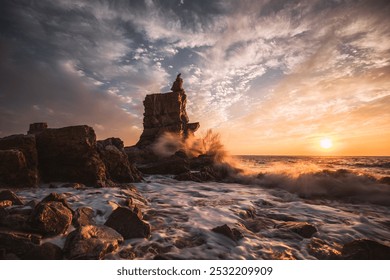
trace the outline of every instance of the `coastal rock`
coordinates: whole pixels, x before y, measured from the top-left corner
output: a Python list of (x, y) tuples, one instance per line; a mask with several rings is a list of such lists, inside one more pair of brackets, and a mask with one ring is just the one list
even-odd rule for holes
[(13, 202), (9, 200), (1, 200), (0, 203), (0, 208), (4, 208), (9, 207), (13, 205)]
[(88, 207), (79, 207), (75, 212), (73, 216), (72, 225), (76, 228), (83, 226), (89, 225), (93, 225), (95, 224), (94, 217), (94, 211), (92, 208)]
[(29, 125), (29, 129), (27, 133), (30, 134), (35, 134), (33, 135), (40, 133), (46, 129), (48, 128), (48, 127), (47, 123), (43, 122), (39, 123), (34, 123)]
[(213, 175), (206, 171), (194, 172), (193, 172), (190, 171), (179, 174), (173, 178), (179, 181), (188, 181), (201, 182), (216, 181), (216, 179)]
[(187, 160), (181, 157), (179, 157), (175, 155), (172, 156), (168, 158), (163, 158), (157, 161), (142, 165), (139, 165), (138, 168), (142, 173), (147, 174), (173, 174), (175, 175), (190, 171), (189, 170), (189, 164)]
[(136, 238), (148, 238), (151, 232), (151, 228), (149, 224), (140, 219), (137, 213), (133, 212), (131, 209), (124, 207), (119, 207), (113, 211), (106, 221), (105, 225), (110, 227), (114, 229), (122, 235), (125, 239)]
[(334, 248), (321, 239), (313, 237), (310, 241), (311, 242), (307, 245), (307, 249), (310, 254), (320, 260), (337, 260), (341, 259), (341, 252), (335, 248)]
[(53, 193), (55, 192), (51, 193), (44, 198), (42, 200), (40, 203), (55, 202), (60, 202), (65, 208), (69, 209), (72, 213), (73, 214), (74, 212), (72, 208), (70, 206), (66, 200), (66, 198), (63, 194)]
[(4, 190), (0, 192), (0, 201), (4, 201), (7, 200), (12, 202), (12, 205), (23, 205), (23, 201), (13, 192), (9, 190)]
[(32, 135), (12, 135), (0, 139), (0, 185), (2, 184), (6, 186), (21, 187), (36, 187), (39, 181), (38, 170), (38, 159), (36, 145), (36, 138)]
[(97, 146), (100, 157), (101, 157), (106, 168), (106, 174), (108, 178), (115, 182), (119, 183), (138, 182), (142, 180), (142, 176), (141, 175), (134, 165), (130, 163), (127, 155), (125, 152), (122, 140), (118, 138), (109, 138), (105, 140), (97, 141)]
[(390, 247), (382, 244), (375, 241), (364, 239), (358, 239), (360, 240), (355, 240), (351, 242), (344, 245), (342, 249), (342, 256), (344, 259), (355, 260), (390, 260)]
[(76, 182), (94, 186), (103, 184), (106, 180), (106, 172), (104, 164), (98, 155), (96, 144), (96, 136), (94, 131), (91, 127), (84, 125), (79, 126), (74, 126), (55, 129), (47, 129), (36, 135), (37, 148), (39, 156), (39, 163), (41, 175), (41, 179), (45, 182)]
[(136, 145), (138, 147), (144, 147), (153, 144), (158, 138), (160, 136), (167, 132), (176, 134), (184, 138), (194, 133), (199, 127), (199, 123), (189, 123), (189, 119), (186, 110), (187, 97), (182, 86), (182, 79), (181, 82), (174, 81), (173, 92), (152, 94), (146, 96), (144, 102), (144, 118), (143, 123), (144, 129), (139, 141)]
[(27, 253), (22, 256), (22, 259), (27, 260), (59, 260), (63, 259), (63, 254), (62, 249), (58, 246), (52, 243), (48, 242), (46, 242), (41, 245), (37, 246), (33, 246)]
[(213, 228), (212, 231), (223, 235), (229, 238), (234, 241), (238, 241), (244, 237), (243, 235), (238, 229), (234, 228), (231, 229), (228, 225), (224, 224), (224, 225)]
[(35, 208), (31, 216), (30, 220), (31, 226), (39, 232), (46, 236), (53, 236), (65, 233), (71, 223), (72, 219), (72, 212), (60, 202), (56, 201), (51, 201), (47, 202), (39, 203)]
[(86, 226), (83, 226), (70, 233), (67, 237), (64, 248), (64, 252), (67, 259), (90, 259), (94, 260), (101, 259), (107, 254), (112, 252), (117, 249), (119, 245), (124, 241), (122, 236), (112, 228), (105, 226), (90, 225)]
[(27, 252), (34, 248), (35, 246), (39, 245), (42, 239), (42, 235), (36, 234), (28, 233), (10, 229), (0, 228), (0, 246), (6, 253), (10, 254), (14, 254), (18, 256), (23, 256)]
[(304, 238), (309, 238), (313, 236), (317, 231), (317, 229), (312, 225), (306, 222), (296, 222), (290, 221), (292, 222), (285, 222), (278, 226), (277, 227), (281, 229), (288, 230), (298, 234), (299, 235)]

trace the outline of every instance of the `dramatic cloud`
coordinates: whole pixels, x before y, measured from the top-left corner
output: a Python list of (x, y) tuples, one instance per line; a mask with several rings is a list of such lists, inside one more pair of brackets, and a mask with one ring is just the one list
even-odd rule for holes
[(177, 0), (159, 1), (83, 1), (79, 0), (43, 1), (5, 0), (0, 5), (0, 72), (2, 79), (0, 86), (0, 137), (12, 133), (24, 132), (30, 122), (47, 121), (51, 127), (85, 123), (94, 127), (99, 137), (120, 136), (128, 146), (136, 142), (142, 130), (143, 100), (146, 94), (153, 92), (167, 92), (177, 73), (182, 72), (185, 89), (189, 96), (188, 109), (191, 121), (200, 121), (202, 129), (213, 128), (220, 131), (232, 153), (318, 154), (318, 139), (327, 135), (335, 140), (335, 152), (343, 154), (390, 154), (390, 114), (388, 109), (390, 101), (390, 4), (386, 1), (360, 1), (356, 0), (324, 1), (301, 0), (289, 1), (181, 1)]

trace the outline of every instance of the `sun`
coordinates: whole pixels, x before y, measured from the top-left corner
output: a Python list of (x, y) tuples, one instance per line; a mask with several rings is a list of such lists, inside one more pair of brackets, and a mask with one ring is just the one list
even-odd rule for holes
[(332, 140), (328, 138), (323, 138), (322, 140), (321, 138), (320, 145), (323, 149), (330, 149), (333, 145)]

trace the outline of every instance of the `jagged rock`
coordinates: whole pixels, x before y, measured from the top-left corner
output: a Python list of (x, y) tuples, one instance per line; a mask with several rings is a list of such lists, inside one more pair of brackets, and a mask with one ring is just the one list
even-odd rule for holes
[(27, 133), (30, 134), (36, 134), (40, 133), (46, 129), (48, 128), (48, 127), (47, 123), (41, 122), (43, 123), (34, 123), (29, 125), (29, 129)]
[(390, 185), (390, 177), (388, 176), (384, 176), (386, 177), (382, 177), (379, 181), (379, 183), (384, 184)]
[(207, 172), (203, 171), (198, 172), (194, 172), (188, 171), (189, 172), (181, 173), (173, 178), (179, 181), (190, 181), (199, 182), (216, 181), (216, 179), (214, 176)]
[(101, 259), (108, 253), (110, 253), (117, 249), (119, 245), (124, 241), (122, 236), (118, 232), (111, 228), (106, 226), (86, 225), (88, 226), (83, 226), (70, 233), (67, 237), (64, 248), (64, 252), (67, 259)]
[[(35, 137), (32, 135), (11, 135), (11, 136), (0, 138), (0, 185), (2, 184), (6, 186), (21, 187), (37, 187), (39, 179), (38, 174), (38, 160)], [(11, 149), (14, 152), (10, 152)]]
[(176, 79), (173, 84), (171, 88), (172, 91), (175, 92), (180, 92), (184, 91), (183, 84), (183, 79), (179, 76), (181, 76), (181, 73), (179, 73), (176, 78)]
[(31, 226), (39, 232), (46, 236), (53, 236), (65, 233), (71, 223), (72, 219), (72, 213), (62, 202), (54, 201), (47, 202), (42, 202), (37, 205), (34, 210), (31, 216), (30, 220)]
[(231, 229), (228, 225), (224, 224), (224, 225), (213, 228), (212, 231), (223, 235), (229, 238), (234, 241), (238, 241), (244, 237), (240, 231), (238, 229), (234, 228)]
[(11, 253), (16, 255), (21, 256), (32, 249), (36, 246), (40, 244), (42, 237), (41, 235), (37, 234), (28, 233), (10, 229), (0, 228), (0, 248), (3, 248), (7, 253)]
[(0, 224), (1, 226), (15, 230), (26, 231), (33, 231), (32, 227), (30, 225), (29, 220), (32, 209), (27, 209), (27, 211), (16, 211), (13, 209), (7, 211), (3, 214), (0, 214)]
[(110, 227), (114, 229), (122, 235), (125, 239), (136, 238), (148, 238), (151, 232), (151, 228), (149, 224), (141, 220), (137, 214), (128, 208), (123, 207), (119, 207), (113, 211), (106, 221), (105, 225)]
[(173, 174), (175, 175), (183, 173), (189, 171), (189, 164), (187, 160), (182, 158), (175, 155), (172, 156), (168, 158), (163, 158), (157, 161), (142, 165), (139, 165), (138, 168), (142, 173), (147, 174)]
[(4, 208), (9, 207), (13, 205), (13, 202), (9, 200), (4, 200), (0, 201), (0, 208)]
[(4, 190), (0, 192), (0, 201), (2, 201), (6, 200), (11, 201), (13, 205), (23, 205), (23, 201), (13, 192), (9, 190)]
[(292, 222), (285, 222), (278, 226), (278, 228), (291, 231), (295, 233), (296, 233), (304, 238), (309, 238), (313, 236), (317, 231), (317, 229), (312, 225), (308, 223), (304, 222), (296, 222), (290, 221)]
[(318, 238), (313, 237), (310, 241), (310, 242), (307, 246), (308, 252), (313, 256), (320, 260), (336, 260), (341, 259), (341, 252), (335, 248), (332, 247), (324, 241)]
[(106, 174), (108, 178), (115, 182), (122, 183), (134, 182), (138, 182), (142, 180), (142, 176), (141, 175), (134, 165), (130, 163), (127, 154), (125, 153), (123, 143), (121, 139), (117, 138), (110, 138), (101, 141), (97, 141), (97, 145), (98, 151), (105, 165), (106, 169)]
[(75, 212), (73, 216), (72, 225), (76, 228), (83, 226), (89, 225), (93, 225), (95, 224), (94, 217), (94, 211), (92, 208), (88, 207), (79, 207)]
[(344, 259), (355, 260), (390, 260), (390, 247), (382, 244), (375, 241), (363, 239), (358, 239), (360, 240), (355, 240), (351, 242), (344, 245), (342, 249), (342, 256)]
[(95, 186), (100, 186), (106, 182), (106, 172), (104, 164), (98, 154), (96, 144), (96, 136), (94, 131), (91, 127), (84, 125), (79, 126), (74, 126), (55, 129), (47, 129), (36, 135), (37, 148), (39, 156), (39, 162), (41, 177), (44, 182), (75, 182)]
[(63, 254), (62, 249), (58, 246), (52, 243), (48, 242), (46, 242), (41, 245), (37, 246), (33, 246), (32, 249), (22, 256), (22, 259), (27, 260), (59, 260), (63, 259)]

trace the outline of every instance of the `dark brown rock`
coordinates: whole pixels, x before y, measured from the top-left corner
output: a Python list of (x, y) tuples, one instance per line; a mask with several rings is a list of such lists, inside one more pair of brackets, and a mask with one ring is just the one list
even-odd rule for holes
[(213, 228), (212, 231), (223, 235), (229, 238), (234, 241), (238, 241), (244, 237), (240, 231), (238, 229), (234, 228), (231, 229), (228, 225), (224, 224), (224, 225)]
[(390, 177), (386, 176), (384, 177), (382, 177), (379, 181), (379, 183), (390, 185)]
[(105, 225), (110, 227), (114, 229), (122, 235), (125, 239), (136, 238), (148, 238), (151, 232), (151, 228), (149, 224), (141, 220), (137, 214), (128, 208), (123, 207), (119, 207), (113, 211), (106, 221)]
[(46, 196), (40, 203), (55, 202), (60, 202), (61, 204), (72, 212), (72, 214), (74, 213), (73, 209), (70, 206), (66, 200), (66, 197), (62, 194), (55, 193), (53, 192)]
[(30, 216), (30, 212), (28, 212), (22, 213), (24, 212), (7, 211), (3, 217), (0, 217), (0, 224), (1, 226), (15, 230), (26, 231), (33, 231), (33, 230), (30, 225), (29, 220)]
[(83, 226), (70, 233), (67, 237), (64, 248), (64, 252), (67, 259), (101, 259), (107, 254), (112, 252), (117, 249), (119, 245), (124, 241), (122, 236), (112, 228), (105, 226), (87, 225), (89, 226)]
[(179, 73), (176, 78), (176, 79), (173, 84), (171, 88), (172, 91), (175, 92), (182, 92), (184, 91), (183, 84), (183, 79), (179, 76), (181, 76), (181, 73)]
[(355, 260), (390, 260), (390, 247), (382, 244), (375, 241), (363, 239), (358, 239), (360, 240), (355, 240), (351, 242), (344, 245), (342, 249), (342, 256), (344, 259)]
[(50, 201), (48, 202), (42, 202), (37, 205), (34, 210), (30, 218), (31, 226), (39, 232), (46, 236), (53, 236), (65, 233), (71, 223), (72, 219), (72, 212), (60, 202), (56, 201)]
[(187, 160), (180, 157), (174, 155), (168, 158), (163, 158), (157, 161), (150, 163), (142, 165), (139, 165), (138, 169), (143, 173), (148, 174), (173, 174), (175, 175), (190, 171), (189, 170), (189, 164)]
[(0, 201), (8, 200), (12, 202), (13, 205), (23, 205), (23, 201), (13, 192), (9, 190), (4, 190), (0, 192)]
[(216, 179), (213, 175), (206, 171), (193, 172), (189, 171), (188, 172), (182, 173), (173, 178), (179, 181), (188, 181), (201, 182), (216, 181)]
[(32, 249), (22, 256), (22, 259), (27, 260), (59, 260), (63, 259), (63, 254), (62, 249), (58, 246), (49, 242), (46, 242), (41, 245), (37, 246), (33, 246)]
[[(18, 155), (19, 166), (14, 166), (15, 169), (17, 167), (18, 171), (10, 169), (11, 172), (18, 172), (9, 174), (8, 176), (17, 175), (17, 178), (10, 178), (11, 182), (3, 182), (3, 180), (5, 175), (1, 173), (3, 168), (1, 166), (7, 162), (5, 158), (0, 155), (0, 183), (5, 183), (11, 186), (20, 187), (36, 187), (39, 181), (38, 170), (38, 159), (36, 145), (36, 138), (32, 135), (11, 135), (11, 136), (0, 138), (0, 151), (13, 150), (20, 151), (24, 156)], [(13, 159), (15, 161), (15, 154)]]
[(9, 207), (13, 205), (13, 202), (9, 200), (1, 200), (0, 203), (0, 208), (4, 208)]
[(96, 140), (96, 136), (94, 131), (91, 127), (84, 125), (79, 126), (74, 126), (55, 129), (46, 129), (42, 132), (36, 135), (37, 147), (39, 158), (39, 163), (41, 175), (41, 179), (45, 182), (75, 182), (95, 186), (102, 186), (106, 181), (106, 172), (105, 167), (97, 151)]
[(5, 249), (6, 253), (10, 253), (14, 254), (18, 256), (22, 256), (36, 246), (40, 244), (42, 237), (41, 235), (37, 234), (28, 233), (10, 229), (0, 228), (0, 248)]
[(29, 129), (27, 133), (30, 134), (36, 134), (40, 133), (46, 129), (48, 128), (48, 127), (47, 123), (42, 122), (40, 123), (34, 123), (29, 125)]
[(278, 226), (278, 228), (291, 231), (298, 234), (299, 235), (304, 238), (309, 238), (313, 236), (317, 231), (317, 229), (312, 225), (308, 223), (304, 222), (285, 222)]
[(108, 138), (108, 139), (97, 142), (98, 151), (105, 165), (106, 169), (106, 176), (113, 181), (119, 183), (139, 182), (143, 179), (140, 173), (133, 164), (130, 163), (127, 155), (124, 149), (122, 140), (118, 138)]
[(75, 212), (73, 216), (72, 225), (76, 228), (83, 226), (89, 225), (93, 225), (95, 224), (94, 217), (94, 211), (92, 208), (88, 207), (79, 207)]

